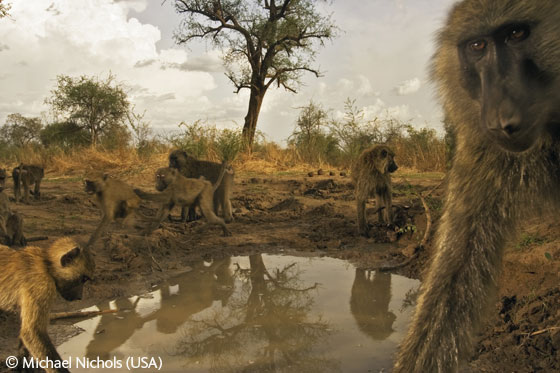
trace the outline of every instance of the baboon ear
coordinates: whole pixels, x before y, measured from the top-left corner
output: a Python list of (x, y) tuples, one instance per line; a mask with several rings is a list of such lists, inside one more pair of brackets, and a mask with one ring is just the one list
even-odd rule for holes
[(62, 267), (66, 267), (73, 263), (73, 262), (80, 254), (81, 250), (79, 247), (75, 247), (61, 257), (61, 265)]

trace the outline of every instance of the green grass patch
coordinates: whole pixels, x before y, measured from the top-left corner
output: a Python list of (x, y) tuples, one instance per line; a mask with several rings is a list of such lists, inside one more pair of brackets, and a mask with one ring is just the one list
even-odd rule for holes
[(547, 242), (546, 238), (536, 235), (532, 235), (527, 233), (523, 233), (520, 239), (516, 245), (515, 246), (516, 249), (524, 249), (534, 245), (539, 245), (544, 243)]

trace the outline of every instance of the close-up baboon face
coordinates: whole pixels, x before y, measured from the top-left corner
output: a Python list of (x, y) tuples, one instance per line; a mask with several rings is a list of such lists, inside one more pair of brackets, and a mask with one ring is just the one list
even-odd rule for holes
[[(540, 9), (537, 5), (524, 7), (525, 17), (505, 20), (496, 16), (491, 22), (480, 18), (469, 20), (465, 12), (455, 12), (464, 18), (453, 23), (455, 30), (447, 30), (442, 33), (441, 38), (455, 38), (459, 59), (461, 85), (467, 91), (479, 113), (481, 129), (485, 135), (503, 149), (512, 152), (521, 152), (527, 150), (537, 143), (544, 131), (560, 126), (560, 118), (557, 75), (550, 62), (558, 52), (558, 40), (551, 37), (547, 22), (535, 22)], [(500, 5), (490, 5), (492, 11), (496, 11)], [(514, 13), (516, 7), (512, 5), (509, 9)], [(542, 53), (542, 47), (547, 47), (547, 53)]]

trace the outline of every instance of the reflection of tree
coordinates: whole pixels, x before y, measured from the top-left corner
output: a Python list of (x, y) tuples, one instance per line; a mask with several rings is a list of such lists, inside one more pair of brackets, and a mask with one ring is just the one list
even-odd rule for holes
[(356, 269), (355, 277), (351, 293), (350, 308), (360, 330), (375, 340), (384, 340), (390, 336), (393, 332), (392, 325), (396, 318), (395, 314), (389, 310), (389, 305), (391, 298), (391, 274), (375, 271), (372, 277), (372, 272), (361, 269)]
[(240, 288), (230, 300), (229, 306), (221, 312), (194, 323), (187, 333), (187, 337), (179, 347), (179, 353), (184, 353), (194, 360), (208, 360), (212, 371), (241, 371), (252, 372), (283, 371), (320, 372), (338, 369), (338, 363), (321, 356), (315, 349), (322, 342), (326, 340), (329, 333), (328, 324), (319, 317), (315, 320), (310, 320), (308, 316), (314, 301), (312, 291), (317, 286), (306, 287), (302, 286), (298, 269), (295, 263), (280, 269), (275, 269), (272, 273), (267, 270), (260, 254), (249, 256), (250, 269), (238, 268), (235, 274), (239, 280)]

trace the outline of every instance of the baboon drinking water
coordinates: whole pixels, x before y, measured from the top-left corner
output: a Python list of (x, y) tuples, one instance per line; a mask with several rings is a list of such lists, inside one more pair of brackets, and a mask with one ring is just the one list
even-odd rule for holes
[[(175, 150), (170, 153), (169, 158), (169, 167), (178, 169), (182, 175), (188, 178), (198, 178), (202, 176), (215, 185), (221, 173), (222, 165), (219, 163), (201, 160), (199, 160), (189, 155), (184, 150)], [(218, 184), (213, 197), (214, 212), (217, 216), (221, 208), (221, 215), (227, 224), (233, 220), (232, 208), (230, 200), (234, 181), (234, 171), (230, 166), (227, 171), (223, 176), (222, 181)], [(188, 209), (188, 216), (189, 220), (195, 220), (195, 211), (193, 206)], [(186, 214), (183, 209), (181, 215), (183, 221), (186, 221)]]
[(134, 190), (141, 198), (160, 202), (161, 204), (157, 217), (149, 229), (151, 231), (157, 228), (169, 214), (169, 213), (176, 204), (182, 208), (199, 206), (203, 215), (209, 223), (222, 226), (224, 236), (230, 236), (231, 234), (227, 228), (223, 219), (215, 215), (213, 205), (213, 198), (215, 190), (220, 184), (224, 176), (230, 172), (226, 163), (221, 166), (221, 172), (214, 186), (208, 181), (202, 178), (197, 179), (187, 178), (180, 174), (178, 170), (174, 168), (161, 168), (156, 171), (156, 189), (161, 192), (157, 194), (147, 193), (138, 189)]
[[(4, 246), (0, 246), (0, 308), (6, 311), (19, 311), (21, 320), (20, 343), (24, 349), (23, 354), (29, 354), (34, 358), (41, 360), (49, 359), (60, 362), (61, 358), (49, 337), (47, 330), (50, 309), (57, 292), (65, 299), (69, 301), (81, 299), (84, 283), (92, 277), (95, 265), (88, 250), (82, 248), (70, 238), (61, 238), (56, 241), (47, 249), (29, 246), (22, 250), (14, 250)], [(45, 369), (49, 372), (68, 372), (68, 369)]]
[(14, 245), (25, 246), (26, 240), (23, 234), (23, 219), (19, 214), (12, 212), (9, 206), (9, 198), (4, 192), (6, 177), (6, 172), (4, 169), (0, 169), (0, 244), (4, 244), (10, 246)]
[(505, 242), (513, 236), (520, 218), (558, 208), (560, 204), (560, 0), (465, 0), (455, 5), (437, 39), (437, 49), (433, 59), (432, 76), (438, 87), (445, 112), (456, 134), (457, 148), (448, 179), (444, 210), (436, 236), (434, 256), (424, 279), (416, 310), (408, 333), (401, 345), (393, 373), (429, 372), (457, 372), (461, 363), (469, 357), (473, 349), (473, 338), (491, 300), (499, 277)]
[(119, 180), (114, 179), (105, 174), (103, 177), (93, 180), (85, 180), (85, 192), (95, 196), (95, 202), (101, 211), (102, 217), (99, 225), (90, 238), (86, 246), (89, 247), (94, 243), (115, 219), (122, 219), (123, 224), (133, 218), (134, 213), (140, 205), (140, 199), (129, 185)]
[(393, 224), (392, 200), (391, 179), (390, 174), (398, 169), (394, 159), (394, 153), (387, 145), (376, 145), (363, 151), (353, 165), (352, 172), (352, 177), (355, 187), (355, 195), (357, 204), (358, 222), (359, 233), (367, 237), (368, 235), (368, 226), (366, 216), (366, 203), (370, 196), (375, 195), (378, 212), (379, 222)]
[(41, 181), (44, 176), (44, 171), (43, 167), (36, 165), (30, 165), (20, 164), (19, 166), (14, 168), (12, 172), (14, 187), (14, 192), (15, 202), (18, 203), (21, 198), (21, 186), (23, 186), (23, 200), (25, 203), (29, 203), (29, 187), (34, 184), (34, 189), (33, 194), (35, 199), (40, 199), (40, 187)]

